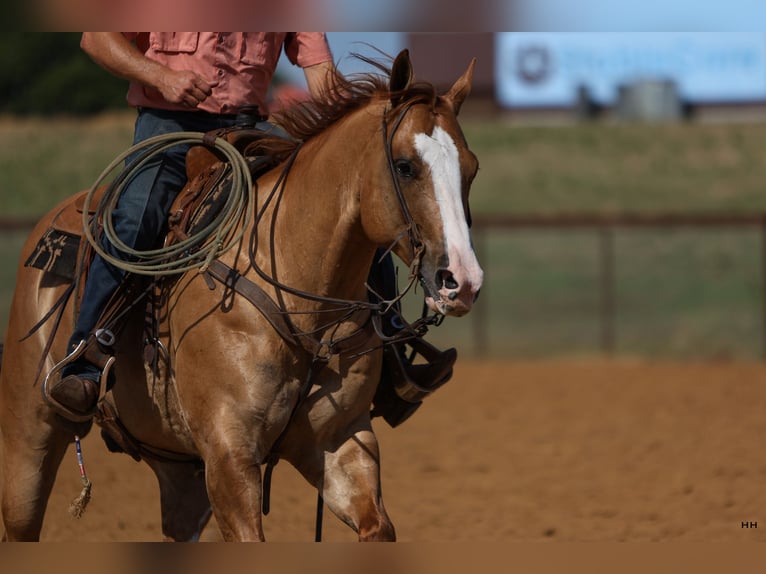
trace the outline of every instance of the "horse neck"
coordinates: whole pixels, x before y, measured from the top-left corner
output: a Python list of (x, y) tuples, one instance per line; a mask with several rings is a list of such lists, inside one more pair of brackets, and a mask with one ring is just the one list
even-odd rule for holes
[[(375, 154), (383, 154), (382, 145), (376, 145), (380, 135), (374, 123), (374, 114), (356, 112), (304, 144), (291, 167), (282, 193), (278, 196), (273, 226), (259, 227), (260, 241), (269, 241), (270, 230), (265, 227), (273, 229), (274, 263), (269, 272), (273, 272), (279, 281), (306, 292), (337, 298), (366, 299), (365, 283), (375, 249), (374, 245), (364, 234), (361, 223), (359, 199), (361, 190), (374, 183), (370, 175), (372, 165), (380, 160)], [(261, 193), (271, 189), (270, 183)], [(275, 213), (270, 208), (269, 219)]]

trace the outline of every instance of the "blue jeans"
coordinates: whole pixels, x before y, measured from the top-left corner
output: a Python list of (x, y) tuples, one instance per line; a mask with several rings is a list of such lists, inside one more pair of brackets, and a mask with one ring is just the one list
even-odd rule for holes
[[(115, 234), (128, 247), (138, 250), (154, 249), (167, 230), (167, 218), (172, 203), (186, 182), (185, 157), (189, 145), (178, 145), (169, 149), (146, 165), (124, 188), (112, 215)], [(75, 328), (69, 342), (70, 351), (82, 340), (88, 337), (112, 296), (124, 279), (126, 272), (105, 261), (101, 256), (96, 255), (90, 267)], [(135, 123), (134, 144), (154, 136), (185, 131), (205, 132), (234, 125), (237, 119), (233, 116), (221, 116), (197, 112), (180, 112), (150, 109), (140, 109)], [(126, 257), (113, 248), (108, 242), (104, 242), (104, 249), (111, 255), (125, 259)], [(260, 123), (255, 126), (262, 129), (274, 129), (271, 124)], [(126, 166), (136, 159), (134, 155), (126, 159)]]

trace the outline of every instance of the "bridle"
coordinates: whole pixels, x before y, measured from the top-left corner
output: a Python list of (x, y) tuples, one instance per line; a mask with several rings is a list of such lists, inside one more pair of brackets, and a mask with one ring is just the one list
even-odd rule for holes
[[(419, 229), (412, 216), (401, 188), (400, 182), (397, 176), (395, 163), (393, 157), (393, 139), (407, 112), (415, 105), (414, 101), (403, 106), (389, 134), (387, 120), (387, 110), (382, 116), (382, 132), (386, 157), (393, 185), (402, 215), (405, 222), (405, 230), (408, 236), (411, 250), (413, 254), (413, 260), (410, 266), (410, 280), (419, 276), (422, 257), (425, 248), (420, 235)], [(386, 252), (390, 251), (400, 238), (397, 238)]]

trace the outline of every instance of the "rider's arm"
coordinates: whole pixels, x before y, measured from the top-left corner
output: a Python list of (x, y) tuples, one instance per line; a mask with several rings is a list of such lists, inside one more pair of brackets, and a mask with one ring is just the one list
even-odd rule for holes
[(95, 62), (114, 75), (126, 79), (157, 89), (168, 102), (176, 104), (184, 104), (190, 107), (195, 107), (211, 93), (211, 86), (195, 72), (172, 70), (165, 66), (146, 57), (138, 48), (120, 32), (84, 32), (81, 39), (81, 47)]
[(332, 78), (335, 72), (335, 67), (332, 61), (328, 61), (303, 68), (309, 91), (314, 99), (320, 99), (332, 89)]

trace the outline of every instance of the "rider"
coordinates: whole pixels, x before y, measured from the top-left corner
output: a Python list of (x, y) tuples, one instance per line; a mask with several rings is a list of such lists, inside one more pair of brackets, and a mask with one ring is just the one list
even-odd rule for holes
[[(302, 67), (311, 96), (318, 99), (328, 90), (335, 68), (325, 33), (305, 32), (282, 33), (272, 32), (141, 32), (137, 33), (84, 32), (80, 46), (94, 61), (113, 74), (130, 81), (127, 102), (138, 110), (134, 133), (134, 144), (156, 135), (186, 131), (204, 132), (236, 125), (238, 108), (255, 105), (264, 115), (267, 111), (266, 96), (283, 48), (292, 63)], [(114, 228), (118, 238), (129, 247), (138, 250), (153, 249), (164, 230), (170, 206), (186, 181), (185, 156), (188, 146), (175, 146), (147, 166), (125, 187), (112, 214)], [(125, 272), (96, 255), (90, 267), (75, 328), (68, 345), (69, 353), (90, 335), (112, 296), (123, 281)], [(76, 414), (91, 413), (98, 399), (101, 368), (80, 357), (64, 368), (61, 380), (51, 388), (50, 396)], [(274, 129), (263, 115), (256, 127), (267, 130)], [(116, 255), (108, 244), (105, 249)]]

